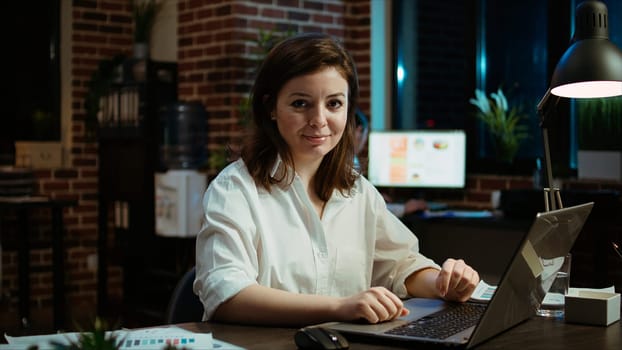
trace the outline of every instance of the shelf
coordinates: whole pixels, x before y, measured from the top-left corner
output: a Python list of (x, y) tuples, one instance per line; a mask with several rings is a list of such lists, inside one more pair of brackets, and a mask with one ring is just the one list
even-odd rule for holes
[(135, 139), (140, 138), (145, 136), (145, 132), (143, 127), (139, 126), (100, 126), (98, 130), (98, 136), (100, 140), (105, 139)]
[[(107, 267), (114, 257), (114, 264), (120, 264), (123, 272), (123, 309), (129, 314), (140, 312), (155, 318), (165, 307), (175, 278), (164, 278), (160, 270), (170, 270), (173, 275), (177, 267), (173, 259), (168, 259), (161, 254), (166, 251), (167, 243), (158, 239), (155, 232), (154, 174), (160, 170), (159, 149), (160, 130), (159, 111), (164, 106), (177, 101), (177, 69), (175, 64), (165, 62), (145, 61), (146, 76), (144, 81), (137, 81), (127, 72), (136, 65), (136, 60), (128, 60), (124, 65), (124, 80), (114, 85), (109, 95), (102, 99), (102, 114), (99, 119), (98, 137), (99, 197), (98, 246), (99, 266)], [(108, 311), (108, 283), (107, 268), (103, 268), (98, 275), (98, 314), (105, 317)], [(115, 238), (111, 244), (107, 237), (113, 231)], [(108, 247), (116, 254), (108, 257)]]

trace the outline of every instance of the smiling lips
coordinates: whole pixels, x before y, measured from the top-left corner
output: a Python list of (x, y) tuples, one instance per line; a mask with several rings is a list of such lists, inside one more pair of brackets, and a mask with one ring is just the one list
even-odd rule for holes
[(315, 136), (303, 135), (304, 138), (311, 143), (317, 145), (321, 144), (325, 142), (328, 136)]

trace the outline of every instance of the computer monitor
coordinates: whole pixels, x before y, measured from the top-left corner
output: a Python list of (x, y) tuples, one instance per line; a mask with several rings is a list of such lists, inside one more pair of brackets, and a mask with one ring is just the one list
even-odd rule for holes
[(371, 183), (379, 187), (404, 187), (417, 188), (460, 189), (465, 187), (466, 167), (466, 136), (464, 130), (412, 130), (408, 131), (371, 131), (369, 135), (368, 152), (368, 178)]

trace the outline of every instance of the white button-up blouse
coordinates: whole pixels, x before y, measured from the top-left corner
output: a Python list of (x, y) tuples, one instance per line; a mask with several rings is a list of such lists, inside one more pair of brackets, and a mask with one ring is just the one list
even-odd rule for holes
[(408, 297), (404, 282), (412, 272), (429, 267), (441, 268), (435, 263), (419, 253), (418, 239), (400, 220), (387, 210), (384, 199), (374, 186), (361, 176), (349, 196), (344, 196), (337, 190), (327, 202), (321, 220), (314, 209), (300, 179), (296, 176), (291, 185), (275, 186), (269, 191), (256, 185), (242, 160), (237, 160), (224, 169), (210, 184), (203, 198), (205, 220), (197, 237), (196, 254), (196, 277), (193, 288), (205, 307), (204, 320), (210, 319), (217, 307), (247, 286), (257, 284), (296, 293), (342, 296), (350, 296), (374, 286), (383, 286), (403, 298)]

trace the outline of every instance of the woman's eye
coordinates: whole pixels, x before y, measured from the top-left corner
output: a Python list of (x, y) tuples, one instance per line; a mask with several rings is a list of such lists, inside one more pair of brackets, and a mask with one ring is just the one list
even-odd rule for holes
[(296, 108), (302, 108), (306, 106), (307, 105), (306, 101), (302, 100), (296, 100), (292, 102), (291, 105)]
[(343, 105), (342, 101), (338, 100), (332, 100), (328, 102), (328, 107), (332, 108), (330, 109), (335, 109), (339, 108)]

